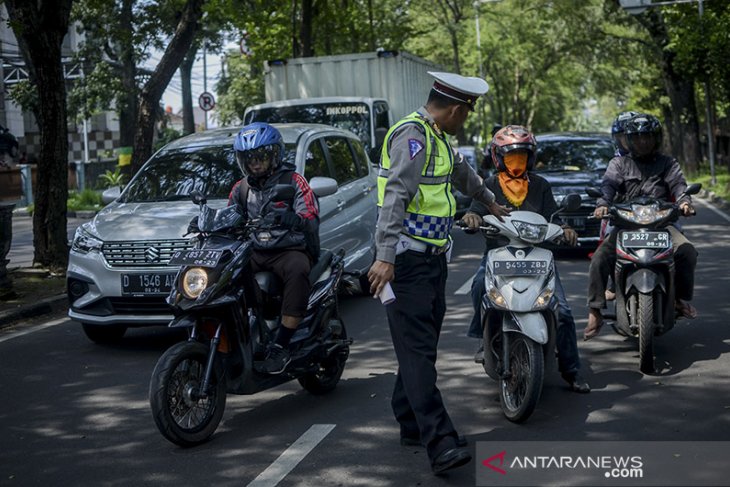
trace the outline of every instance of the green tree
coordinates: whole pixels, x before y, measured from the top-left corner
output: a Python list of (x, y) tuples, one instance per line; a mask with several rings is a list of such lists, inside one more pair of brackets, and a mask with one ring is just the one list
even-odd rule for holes
[(61, 59), (61, 48), (63, 40), (68, 30), (72, 0), (39, 0), (31, 2), (24, 0), (5, 0), (10, 25), (15, 35), (27, 69), (30, 83), (35, 91), (37, 103), (33, 105), (34, 114), (39, 126), (41, 135), (37, 183), (34, 188), (35, 210), (33, 214), (33, 224), (34, 262), (57, 272), (64, 272), (68, 262), (67, 225), (66, 213), (68, 190), (67, 162), (68, 156), (66, 89)]

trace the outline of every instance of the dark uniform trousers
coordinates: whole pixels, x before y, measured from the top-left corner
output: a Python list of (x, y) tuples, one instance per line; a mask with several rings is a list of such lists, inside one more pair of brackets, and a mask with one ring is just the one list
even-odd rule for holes
[(391, 335), (399, 366), (392, 398), (392, 406), (396, 419), (400, 425), (402, 437), (420, 438), (431, 460), (446, 449), (455, 447), (457, 434), (443, 403), (440, 392), (436, 385), (437, 375), (435, 366), (439, 337), (446, 308), (445, 299), (445, 285), (447, 277), (447, 265), (445, 255), (429, 255), (412, 251), (406, 251), (395, 258), (395, 278), (391, 284), (397, 300), (386, 306)]

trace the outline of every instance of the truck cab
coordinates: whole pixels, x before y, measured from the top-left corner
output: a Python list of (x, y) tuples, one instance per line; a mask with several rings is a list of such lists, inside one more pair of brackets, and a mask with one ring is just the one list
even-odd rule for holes
[(377, 164), (379, 160), (382, 146), (387, 131), (393, 122), (390, 106), (385, 99), (365, 97), (320, 97), (283, 100), (255, 105), (247, 108), (244, 114), (244, 124), (255, 122), (278, 123), (315, 123), (328, 125), (351, 131), (361, 139), (372, 163)]

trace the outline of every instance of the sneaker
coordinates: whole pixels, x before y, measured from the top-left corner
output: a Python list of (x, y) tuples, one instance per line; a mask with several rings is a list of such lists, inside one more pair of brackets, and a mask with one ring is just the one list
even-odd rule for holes
[(260, 366), (259, 370), (262, 372), (274, 375), (284, 372), (291, 359), (289, 351), (278, 344), (274, 343), (268, 348), (266, 357)]
[(474, 356), (474, 362), (477, 363), (483, 364), (485, 363), (484, 352), (484, 346), (483, 341), (481, 341), (479, 347)]

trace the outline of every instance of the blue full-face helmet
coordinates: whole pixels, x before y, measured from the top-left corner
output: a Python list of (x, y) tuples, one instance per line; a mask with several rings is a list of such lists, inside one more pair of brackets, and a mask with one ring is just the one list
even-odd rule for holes
[(284, 152), (284, 143), (280, 132), (274, 127), (266, 123), (255, 122), (243, 127), (236, 136), (233, 146), (238, 164), (244, 174), (256, 177), (264, 177), (269, 175), (278, 168), (281, 163)]

